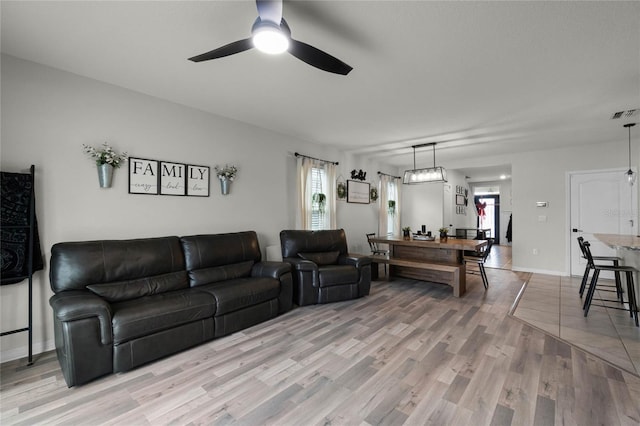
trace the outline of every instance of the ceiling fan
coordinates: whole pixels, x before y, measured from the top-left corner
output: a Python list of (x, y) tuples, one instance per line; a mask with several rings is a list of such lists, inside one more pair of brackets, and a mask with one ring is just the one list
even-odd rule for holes
[(228, 56), (248, 50), (254, 47), (266, 53), (277, 54), (287, 51), (295, 57), (312, 66), (325, 71), (337, 74), (346, 75), (351, 71), (352, 67), (331, 55), (303, 42), (291, 39), (291, 30), (282, 15), (283, 4), (281, 0), (256, 0), (258, 16), (252, 27), (252, 37), (236, 41), (208, 52), (189, 58), (192, 62), (200, 62)]

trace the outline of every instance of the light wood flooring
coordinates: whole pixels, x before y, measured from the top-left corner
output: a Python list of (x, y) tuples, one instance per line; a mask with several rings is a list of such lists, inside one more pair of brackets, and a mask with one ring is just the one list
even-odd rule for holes
[(499, 269), (487, 269), (491, 286), (486, 292), (478, 276), (468, 275), (468, 293), (462, 298), (454, 298), (450, 286), (406, 280), (373, 282), (371, 295), (357, 300), (298, 308), (275, 319), (122, 374), (110, 375), (80, 387), (67, 389), (53, 352), (37, 355), (33, 367), (25, 367), (22, 360), (0, 365), (0, 424), (5, 425), (61, 424), (68, 425), (161, 425), (379, 425), (638, 425), (640, 421), (640, 378), (508, 315), (511, 306), (528, 275)]

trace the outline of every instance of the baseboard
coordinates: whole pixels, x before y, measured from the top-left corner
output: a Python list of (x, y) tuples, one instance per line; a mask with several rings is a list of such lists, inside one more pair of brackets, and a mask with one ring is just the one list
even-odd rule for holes
[[(28, 344), (23, 346), (0, 352), (0, 363), (3, 363), (23, 358), (26, 359), (28, 358)], [(32, 347), (33, 355), (39, 354), (45, 352), (55, 349), (55, 344), (54, 340), (50, 340), (45, 342), (34, 342)]]

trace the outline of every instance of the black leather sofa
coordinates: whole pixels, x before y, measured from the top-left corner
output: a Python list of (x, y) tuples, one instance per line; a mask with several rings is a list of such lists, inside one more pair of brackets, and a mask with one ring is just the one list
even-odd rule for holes
[(113, 240), (57, 243), (51, 248), (50, 283), (54, 294), (49, 301), (53, 309), (56, 351), (68, 387), (82, 384), (109, 373), (126, 371), (141, 365), (218, 337), (226, 335), (272, 318), (292, 309), (292, 278), (289, 264), (280, 262), (262, 262), (256, 232), (249, 232), (126, 240)]
[(299, 306), (334, 302), (358, 298), (369, 294), (371, 282), (371, 259), (366, 256), (348, 253), (346, 237), (343, 229), (333, 230), (312, 231), (302, 230), (283, 230), (280, 234), (281, 245), (283, 260), (292, 265), (293, 287), (293, 302)]

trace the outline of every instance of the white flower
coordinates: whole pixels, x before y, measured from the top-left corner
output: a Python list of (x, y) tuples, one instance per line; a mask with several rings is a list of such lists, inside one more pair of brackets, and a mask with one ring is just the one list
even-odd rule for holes
[(232, 181), (234, 180), (238, 170), (236, 166), (231, 165), (226, 165), (222, 168), (216, 165), (214, 168), (216, 172), (217, 177), (221, 180), (227, 180)]
[(128, 154), (125, 151), (121, 154), (117, 154), (113, 149), (106, 141), (102, 145), (102, 149), (98, 150), (93, 147), (83, 144), (84, 152), (89, 155), (89, 157), (96, 161), (96, 165), (109, 164), (116, 168), (120, 167), (122, 162), (123, 163), (127, 161)]

